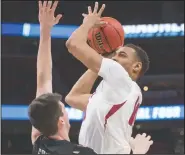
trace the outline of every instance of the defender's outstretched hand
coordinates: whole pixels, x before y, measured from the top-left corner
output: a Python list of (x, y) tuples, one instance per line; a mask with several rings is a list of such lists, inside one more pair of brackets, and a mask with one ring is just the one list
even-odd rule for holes
[(83, 23), (86, 23), (90, 25), (91, 27), (98, 26), (105, 24), (107, 23), (103, 21), (101, 21), (101, 16), (105, 8), (105, 4), (104, 3), (98, 12), (99, 5), (98, 2), (95, 2), (94, 11), (92, 11), (91, 6), (88, 6), (88, 14), (84, 14), (84, 13), (82, 14), (84, 18)]
[(58, 4), (58, 1), (55, 1), (52, 6), (52, 1), (45, 1), (42, 3), (43, 2), (39, 0), (39, 16), (38, 16), (41, 27), (44, 26), (46, 26), (52, 28), (52, 26), (56, 25), (56, 23), (57, 25), (60, 19), (61, 19), (62, 15), (60, 14), (55, 17), (54, 13), (55, 13), (56, 8)]
[(150, 147), (153, 143), (153, 141), (149, 139), (151, 139), (151, 136), (149, 135), (147, 136), (144, 132), (141, 136), (141, 134), (137, 134), (134, 140), (134, 138), (131, 138), (130, 142), (131, 148), (133, 152), (133, 154), (143, 154), (147, 153)]

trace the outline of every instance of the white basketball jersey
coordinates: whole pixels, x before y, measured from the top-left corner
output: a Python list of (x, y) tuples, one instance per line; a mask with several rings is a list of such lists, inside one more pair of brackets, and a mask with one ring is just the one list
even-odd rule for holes
[(142, 101), (142, 96), (141, 91), (139, 87), (136, 82), (132, 81), (127, 72), (120, 64), (110, 59), (103, 58), (99, 74), (103, 79), (97, 88), (96, 91), (89, 100), (88, 106), (87, 106), (85, 118), (82, 124), (79, 136), (79, 143), (84, 146), (92, 148), (96, 153), (101, 154), (130, 154), (131, 149), (129, 143), (130, 137), (131, 139), (132, 129), (135, 119), (137, 111)]

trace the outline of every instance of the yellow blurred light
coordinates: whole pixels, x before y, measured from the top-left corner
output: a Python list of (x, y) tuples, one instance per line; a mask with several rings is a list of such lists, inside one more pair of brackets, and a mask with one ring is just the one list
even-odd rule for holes
[(144, 86), (143, 89), (144, 91), (148, 91), (148, 87), (146, 86)]

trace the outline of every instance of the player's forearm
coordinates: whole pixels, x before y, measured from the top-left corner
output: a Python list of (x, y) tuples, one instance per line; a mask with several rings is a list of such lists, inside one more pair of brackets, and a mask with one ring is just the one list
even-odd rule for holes
[(90, 94), (90, 92), (98, 76), (97, 74), (90, 70), (87, 70), (80, 78), (75, 84), (71, 90), (68, 95), (74, 95), (72, 94), (76, 95), (77, 93), (77, 95), (86, 94)]
[[(72, 33), (71, 37), (67, 40), (66, 44), (66, 48), (67, 47), (69, 52), (78, 59), (80, 60), (83, 59), (83, 55), (87, 55), (87, 48), (89, 45), (88, 46), (87, 41), (88, 33), (92, 26), (87, 23), (86, 24), (82, 24), (79, 28)], [(89, 59), (88, 57), (87, 59)]]
[(75, 84), (69, 93), (65, 98), (66, 103), (72, 107), (80, 110), (85, 111), (86, 108), (90, 97), (91, 95), (90, 93), (94, 83), (96, 80), (98, 76), (97, 74), (90, 70), (87, 70), (80, 78)]
[(67, 47), (69, 52), (75, 57), (82, 62), (85, 66), (93, 71), (93, 72), (98, 73), (102, 62), (102, 56), (101, 56), (93, 49), (87, 44), (87, 39), (88, 33), (91, 27), (93, 26), (88, 25), (88, 23), (84, 24), (82, 24), (71, 36), (67, 41), (66, 43), (66, 47)]
[(40, 30), (40, 40), (38, 53), (37, 58), (37, 85), (40, 85), (50, 80), (52, 80), (52, 66), (51, 49), (51, 37), (50, 35), (51, 29), (46, 27), (41, 27)]

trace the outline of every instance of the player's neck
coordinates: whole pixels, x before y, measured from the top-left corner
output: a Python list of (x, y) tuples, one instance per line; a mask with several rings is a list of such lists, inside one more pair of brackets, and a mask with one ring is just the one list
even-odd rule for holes
[(65, 140), (70, 141), (69, 137), (67, 136), (63, 136), (58, 134), (54, 134), (56, 135), (49, 136), (49, 138), (57, 140)]
[(131, 79), (136, 82), (137, 80), (138, 79), (134, 76), (131, 76)]
[(138, 78), (139, 77), (135, 74), (130, 74), (130, 78), (134, 81), (136, 82)]

